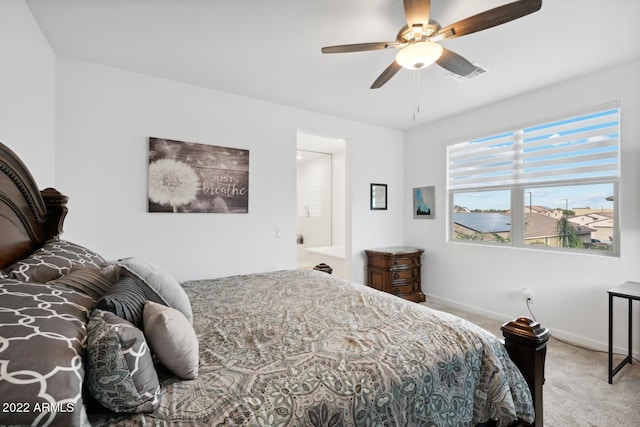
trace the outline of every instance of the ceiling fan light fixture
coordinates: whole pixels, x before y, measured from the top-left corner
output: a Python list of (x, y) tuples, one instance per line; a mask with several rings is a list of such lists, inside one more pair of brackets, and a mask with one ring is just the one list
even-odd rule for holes
[(418, 70), (426, 67), (432, 64), (439, 59), (443, 52), (443, 48), (440, 44), (428, 41), (419, 41), (408, 45), (401, 49), (397, 54), (395, 59), (398, 64), (404, 68), (412, 70)]

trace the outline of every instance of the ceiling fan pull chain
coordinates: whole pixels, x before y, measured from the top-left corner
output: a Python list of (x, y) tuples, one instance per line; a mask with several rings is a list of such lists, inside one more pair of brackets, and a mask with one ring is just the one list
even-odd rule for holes
[(413, 73), (413, 120), (415, 123), (416, 117), (420, 112), (420, 70), (414, 70)]
[(413, 85), (413, 94), (412, 98), (413, 102), (412, 109), (412, 118), (414, 123), (416, 119), (416, 77), (415, 75), (416, 71), (413, 71), (413, 77), (412, 75)]
[(420, 103), (421, 83), (421, 76), (420, 78), (421, 73), (419, 69), (415, 71), (417, 78), (416, 100), (417, 106), (416, 108), (418, 116), (420, 113)]

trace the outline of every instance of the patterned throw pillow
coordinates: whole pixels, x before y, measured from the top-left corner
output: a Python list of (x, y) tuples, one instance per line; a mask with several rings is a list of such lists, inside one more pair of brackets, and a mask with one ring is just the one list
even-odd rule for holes
[(121, 277), (103, 296), (96, 301), (96, 308), (109, 311), (130, 322), (138, 328), (142, 328), (143, 323), (143, 311), (147, 298), (144, 292), (132, 278), (128, 277)]
[(69, 273), (59, 278), (52, 280), (46, 283), (55, 286), (61, 286), (79, 291), (84, 293), (95, 299), (99, 298), (109, 291), (113, 284), (109, 280), (100, 270), (93, 268), (78, 266), (74, 266)]
[(87, 375), (87, 384), (89, 392), (101, 405), (115, 412), (152, 412), (158, 405), (158, 396), (160, 389), (158, 377), (154, 367), (152, 357), (142, 332), (128, 321), (120, 318), (111, 312), (95, 309), (91, 314), (88, 325), (88, 333), (86, 347)]
[(194, 379), (198, 377), (199, 357), (199, 346), (196, 334), (192, 326), (183, 314), (177, 310), (148, 300), (144, 307), (144, 332), (153, 352), (164, 366), (177, 376), (186, 379)]
[(74, 243), (63, 240), (49, 240), (43, 244), (43, 246), (27, 257), (4, 269), (3, 271), (9, 278), (40, 283), (44, 283), (58, 278), (68, 273), (74, 265), (80, 265), (99, 269), (106, 265), (106, 261), (98, 254), (84, 247)]
[(0, 416), (0, 425), (49, 425), (80, 426), (88, 423), (82, 396), (84, 373), (82, 344), (87, 335), (86, 324), (90, 308), (95, 301), (85, 294), (68, 289), (42, 284), (33, 284), (10, 279), (0, 279), (0, 401), (4, 406)]
[(190, 301), (186, 293), (180, 284), (167, 272), (164, 269), (152, 262), (138, 258), (131, 257), (118, 260), (117, 264), (120, 268), (123, 275), (133, 278), (143, 290), (149, 300), (180, 310), (191, 323), (193, 318)]

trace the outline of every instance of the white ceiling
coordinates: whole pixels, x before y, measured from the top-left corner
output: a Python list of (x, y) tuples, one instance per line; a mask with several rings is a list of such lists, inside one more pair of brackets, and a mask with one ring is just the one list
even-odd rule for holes
[[(355, 53), (322, 55), (321, 46), (352, 43), (393, 41), (399, 29), (406, 23), (401, 0), (26, 0), (53, 50), (58, 54), (303, 109), (399, 129), (406, 129), (609, 66), (640, 57), (640, 0), (544, 0), (540, 11), (495, 28), (442, 42), (444, 46), (489, 70), (486, 74), (463, 83), (446, 77), (447, 72), (436, 64), (420, 72), (418, 80), (411, 71), (402, 70), (381, 89), (371, 90), (369, 86), (394, 59), (396, 49)], [(505, 3), (510, 0), (432, 0), (431, 16), (445, 26), (458, 20)], [(414, 105), (420, 105), (420, 112), (414, 116)]]

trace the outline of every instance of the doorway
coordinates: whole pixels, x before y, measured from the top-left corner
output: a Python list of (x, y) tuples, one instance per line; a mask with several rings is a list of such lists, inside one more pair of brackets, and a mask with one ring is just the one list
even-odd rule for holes
[(297, 264), (299, 269), (310, 269), (321, 263), (328, 264), (333, 270), (333, 275), (344, 278), (350, 278), (349, 267), (350, 263), (346, 258), (347, 249), (346, 216), (346, 142), (342, 139), (327, 137), (299, 131), (297, 137)]

